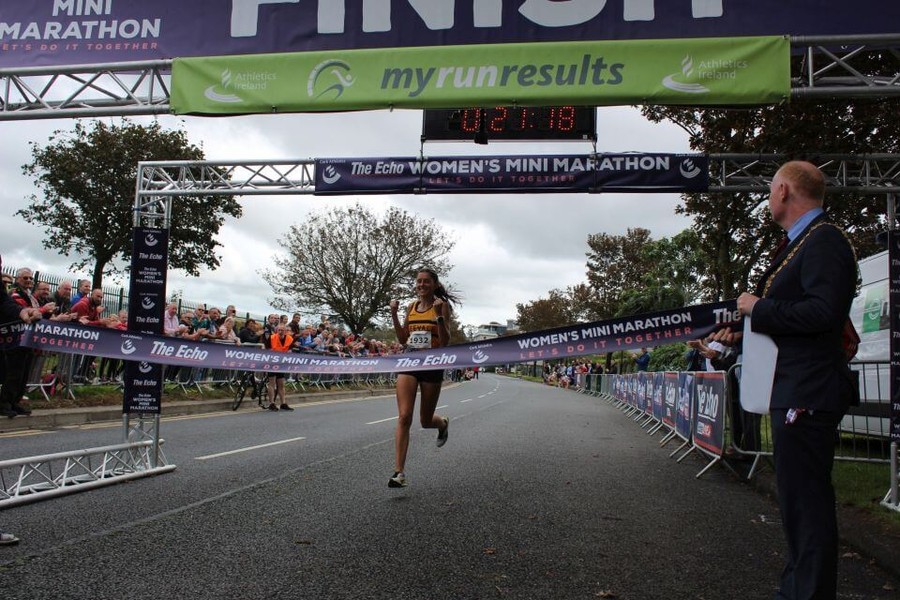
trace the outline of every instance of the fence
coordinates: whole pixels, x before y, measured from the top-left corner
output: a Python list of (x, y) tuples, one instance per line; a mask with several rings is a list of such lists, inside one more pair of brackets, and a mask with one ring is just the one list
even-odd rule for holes
[[(752, 479), (760, 462), (772, 455), (772, 444), (768, 416), (763, 416), (758, 422), (759, 434), (754, 449), (741, 448), (735, 439), (735, 433), (748, 425), (741, 418), (741, 413), (728, 372), (707, 373), (668, 372), (664, 373), (638, 373), (622, 375), (578, 375), (572, 389), (603, 398), (622, 409), (651, 434), (663, 431), (662, 446), (678, 438), (683, 442), (677, 451), (693, 452), (699, 450), (715, 462), (725, 456), (745, 457), (754, 463), (747, 477)], [(892, 450), (889, 435), (889, 403), (886, 384), (889, 365), (883, 361), (853, 364), (861, 373), (862, 403), (857, 407), (851, 407), (837, 431), (836, 460), (886, 464), (890, 463)]]
[[(52, 402), (54, 397), (66, 397), (75, 400), (79, 388), (88, 385), (112, 385), (122, 389), (122, 375), (123, 361), (74, 354), (42, 352), (33, 359), (27, 379), (26, 392), (33, 398), (39, 393), (45, 401)], [(179, 389), (184, 393), (195, 392), (201, 396), (210, 388), (225, 388), (235, 393), (243, 370), (200, 367), (180, 367), (166, 366), (164, 371), (166, 388)], [(395, 373), (342, 374), (288, 374), (285, 381), (286, 388), (294, 392), (336, 389), (359, 389), (392, 386), (395, 380)]]

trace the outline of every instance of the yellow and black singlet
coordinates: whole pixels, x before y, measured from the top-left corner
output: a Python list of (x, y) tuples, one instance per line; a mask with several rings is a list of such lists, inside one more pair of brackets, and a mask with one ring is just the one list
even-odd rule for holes
[(406, 346), (410, 349), (427, 349), (439, 347), (438, 327), (439, 327), (437, 319), (439, 315), (433, 306), (422, 312), (415, 309), (418, 305), (418, 300), (410, 305), (407, 316), (407, 325), (409, 333)]

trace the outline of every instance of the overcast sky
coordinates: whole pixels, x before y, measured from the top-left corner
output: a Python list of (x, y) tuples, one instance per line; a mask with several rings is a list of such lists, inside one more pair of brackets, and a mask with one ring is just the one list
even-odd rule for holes
[[(621, 235), (634, 226), (648, 228), (654, 238), (674, 235), (690, 225), (688, 220), (675, 214), (678, 194), (457, 194), (451, 195), (314, 197), (309, 195), (243, 198), (244, 217), (227, 221), (218, 236), (222, 266), (216, 271), (204, 270), (197, 279), (172, 270), (168, 275), (169, 291), (182, 290), (184, 299), (204, 301), (211, 305), (235, 304), (240, 312), (267, 314), (272, 293), (259, 274), (280, 250), (277, 241), (292, 224), (302, 223), (309, 213), (359, 201), (379, 212), (393, 205), (425, 218), (433, 218), (457, 242), (449, 260), (454, 266), (447, 280), (464, 295), (464, 303), (458, 310), (461, 323), (475, 326), (493, 321), (503, 323), (516, 317), (516, 305), (546, 296), (549, 290), (584, 282), (588, 234), (597, 233)], [(158, 117), (164, 128), (184, 127), (191, 142), (203, 148), (209, 160), (306, 159), (324, 157), (389, 157), (418, 156), (420, 148), (421, 111), (379, 111), (336, 114), (269, 115), (223, 118)], [(88, 273), (68, 273), (72, 259), (41, 247), (42, 230), (13, 215), (37, 189), (20, 168), (31, 159), (29, 142), (46, 145), (53, 131), (72, 129), (73, 120), (0, 122), (0, 188), (2, 243), (0, 247), (6, 266), (26, 266), (50, 273), (86, 277)], [(599, 152), (690, 152), (686, 134), (674, 125), (646, 122), (635, 108), (615, 107), (598, 109)], [(523, 144), (493, 142), (484, 147), (469, 143), (426, 143), (425, 156), (590, 153), (589, 143)], [(149, 122), (150, 118), (134, 118), (138, 122)]]

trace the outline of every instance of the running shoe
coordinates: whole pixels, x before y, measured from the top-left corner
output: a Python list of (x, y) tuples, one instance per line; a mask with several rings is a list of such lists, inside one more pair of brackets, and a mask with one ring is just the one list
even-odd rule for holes
[(288, 405), (286, 404), (281, 404), (280, 406), (280, 410), (287, 411), (293, 411), (294, 409)]
[(267, 410), (272, 411), (277, 411), (279, 410), (277, 406), (273, 403), (270, 403), (267, 408)]
[(407, 486), (407, 481), (404, 472), (395, 472), (389, 480), (388, 487), (391, 488), (401, 488)]
[(440, 426), (436, 443), (437, 447), (441, 447), (448, 441), (449, 418), (444, 417), (444, 424), (442, 428)]
[(0, 545), (14, 545), (18, 544), (20, 540), (14, 535), (10, 533), (0, 532)]

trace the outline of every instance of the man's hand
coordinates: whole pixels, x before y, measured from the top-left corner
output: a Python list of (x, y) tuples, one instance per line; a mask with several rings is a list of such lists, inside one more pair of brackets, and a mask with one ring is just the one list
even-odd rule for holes
[(750, 293), (744, 292), (737, 298), (737, 307), (739, 312), (743, 315), (750, 316), (752, 313), (753, 308), (755, 304), (760, 298)]
[(733, 332), (728, 326), (715, 332), (708, 337), (708, 342), (716, 341), (726, 346), (733, 346), (740, 342), (742, 338), (743, 332)]
[(33, 321), (40, 320), (42, 316), (40, 309), (34, 308), (23, 308), (19, 314), (19, 318), (26, 323), (32, 323)]

